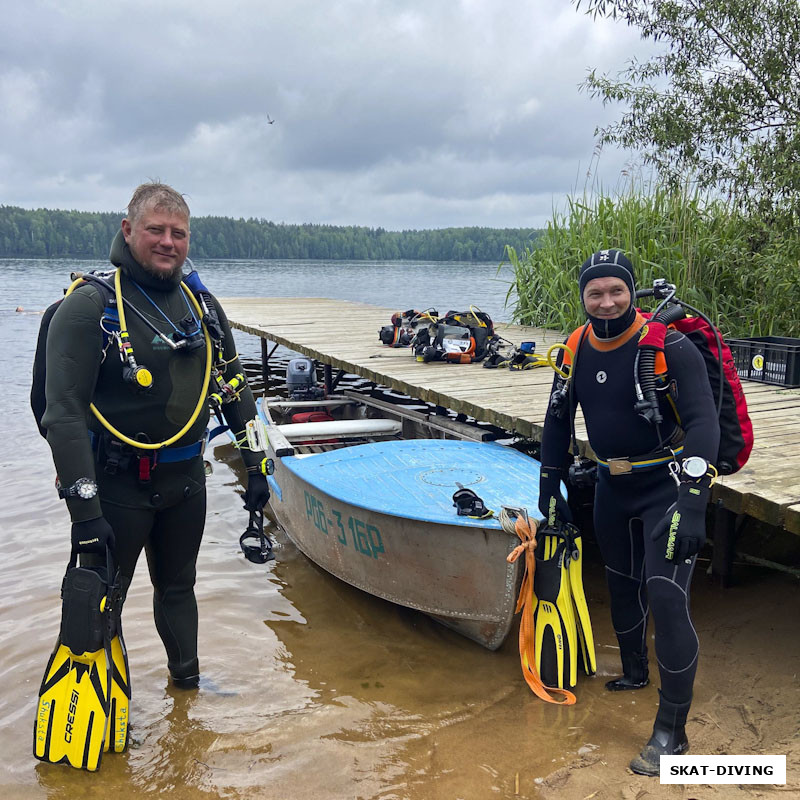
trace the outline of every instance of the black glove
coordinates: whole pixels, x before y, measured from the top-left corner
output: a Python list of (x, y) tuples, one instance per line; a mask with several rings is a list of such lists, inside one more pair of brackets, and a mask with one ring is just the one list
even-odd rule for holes
[(73, 551), (77, 553), (94, 553), (102, 556), (106, 556), (106, 547), (113, 551), (115, 544), (115, 538), (113, 530), (108, 522), (102, 516), (94, 519), (73, 523), (71, 531), (71, 539)]
[(267, 503), (270, 497), (270, 492), (266, 477), (260, 473), (256, 473), (248, 475), (248, 481), (247, 488), (243, 496), (245, 510), (256, 512), (260, 512)]
[(542, 466), (540, 472), (539, 495), (539, 509), (550, 527), (556, 526), (558, 522), (567, 523), (572, 522), (572, 515), (567, 502), (561, 493), (561, 483), (562, 477), (561, 470), (557, 468)]
[(692, 482), (685, 482), (680, 485), (677, 503), (673, 504), (652, 531), (651, 539), (655, 541), (666, 535), (665, 555), (666, 561), (680, 561), (689, 559), (697, 554), (704, 545), (706, 538), (706, 511), (709, 489)]

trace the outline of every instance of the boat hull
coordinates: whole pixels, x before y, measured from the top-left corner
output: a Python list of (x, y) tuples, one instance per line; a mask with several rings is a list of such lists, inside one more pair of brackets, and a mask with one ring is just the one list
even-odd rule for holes
[[(493, 469), (494, 458), (509, 459), (507, 448), (486, 444), (415, 440), (366, 444), (318, 455), (279, 457), (272, 453), (276, 471), (270, 478), (274, 515), (293, 543), (316, 564), (338, 578), (370, 594), (426, 614), (489, 649), (499, 648), (512, 626), (521, 576), (520, 562), (509, 564), (506, 557), (520, 541), (501, 527), (496, 519), (479, 520), (457, 516), (451, 500), (459, 476), (483, 496), (492, 497), (492, 473), (500, 473), (494, 483), (508, 481), (508, 466), (502, 462)], [(538, 463), (513, 451), (512, 464), (531, 469), (528, 484), (506, 499), (508, 506), (535, 503), (538, 480)], [(453, 463), (451, 457), (464, 462), (465, 447), (474, 448), (486, 463), (479, 475), (473, 464)], [(397, 465), (414, 462), (405, 472)], [(323, 464), (309, 461), (324, 458)]]

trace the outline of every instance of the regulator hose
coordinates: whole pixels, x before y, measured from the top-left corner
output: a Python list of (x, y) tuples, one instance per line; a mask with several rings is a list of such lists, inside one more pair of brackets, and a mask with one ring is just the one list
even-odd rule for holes
[[(655, 373), (656, 350), (647, 347), (638, 349), (635, 366), (637, 393), (638, 400), (634, 409), (649, 422), (658, 426), (663, 420), (659, 407), (656, 389), (657, 383)], [(685, 311), (682, 306), (666, 301), (659, 306), (651, 319), (649, 323), (659, 323), (667, 327), (685, 317)]]
[(656, 351), (649, 349), (638, 349), (636, 360), (636, 369), (638, 377), (637, 384), (637, 393), (639, 397), (634, 409), (647, 421), (653, 424), (658, 425), (664, 420), (660, 412), (656, 390), (655, 365)]

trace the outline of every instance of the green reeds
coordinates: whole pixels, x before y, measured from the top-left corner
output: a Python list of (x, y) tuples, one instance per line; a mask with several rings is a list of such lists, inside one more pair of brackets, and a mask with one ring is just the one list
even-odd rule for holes
[(662, 277), (677, 285), (680, 297), (705, 312), (727, 336), (800, 336), (800, 234), (794, 226), (740, 213), (725, 202), (687, 191), (676, 193), (657, 187), (647, 190), (633, 182), (618, 196), (568, 197), (566, 212), (555, 212), (534, 246), (521, 253), (507, 247), (506, 256), (516, 275), (509, 297), (515, 290), (518, 298), (513, 321), (568, 332), (585, 321), (577, 290), (578, 271), (585, 258), (599, 249), (620, 248), (633, 259), (639, 288), (651, 285), (654, 278)]

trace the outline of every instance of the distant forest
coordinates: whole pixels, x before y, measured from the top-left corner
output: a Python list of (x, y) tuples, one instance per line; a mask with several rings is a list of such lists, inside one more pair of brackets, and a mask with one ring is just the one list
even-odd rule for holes
[[(235, 219), (224, 217), (194, 217), (191, 222), (191, 255), (196, 258), (398, 260), (465, 261), (501, 262), (508, 244), (521, 253), (540, 233), (535, 229), (497, 229), (480, 227), (395, 231), (367, 227), (277, 223), (258, 219)], [(0, 205), (0, 257), (64, 257), (104, 259), (108, 256), (110, 244), (120, 225), (121, 214), (40, 209), (32, 210)]]

